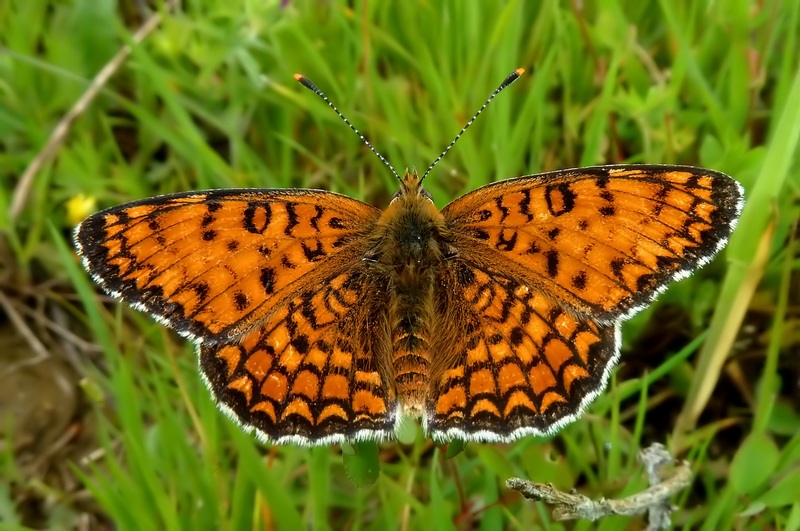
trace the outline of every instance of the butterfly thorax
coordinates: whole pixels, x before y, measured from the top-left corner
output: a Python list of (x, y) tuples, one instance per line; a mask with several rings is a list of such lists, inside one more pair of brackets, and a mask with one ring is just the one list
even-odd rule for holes
[(402, 186), (378, 222), (373, 246), (366, 258), (374, 269), (385, 281), (389, 301), (388, 316), (391, 332), (393, 379), (398, 400), (406, 412), (417, 415), (422, 413), (429, 385), (431, 324), (434, 320), (434, 289), (437, 273), (450, 254), (449, 233), (443, 217), (433, 203), (430, 195), (421, 188), (417, 174), (406, 172)]

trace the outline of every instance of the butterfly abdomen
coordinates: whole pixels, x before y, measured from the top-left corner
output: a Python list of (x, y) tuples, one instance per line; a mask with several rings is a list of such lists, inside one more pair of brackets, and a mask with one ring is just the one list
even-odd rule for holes
[(442, 258), (430, 236), (423, 228), (423, 236), (419, 235), (420, 229), (406, 226), (397, 229), (395, 244), (396, 253), (386, 253), (387, 260), (384, 264), (389, 281), (390, 308), (389, 312), (392, 335), (392, 365), (397, 396), (405, 412), (417, 415), (422, 413), (429, 384), (430, 364), (430, 325), (433, 317), (430, 313), (435, 276)]
[(429, 384), (430, 364), (430, 334), (429, 325), (432, 316), (426, 314), (430, 306), (429, 301), (433, 291), (433, 279), (429, 272), (423, 272), (412, 266), (395, 277), (391, 290), (390, 320), (392, 333), (392, 365), (397, 397), (406, 412), (417, 415), (422, 413)]

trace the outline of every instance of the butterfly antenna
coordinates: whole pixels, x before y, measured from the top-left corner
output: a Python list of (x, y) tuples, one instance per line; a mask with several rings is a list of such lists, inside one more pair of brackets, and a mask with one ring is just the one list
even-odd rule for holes
[(324, 101), (349, 127), (352, 131), (356, 133), (363, 143), (387, 166), (395, 177), (402, 183), (402, 179), (398, 173), (391, 165), (385, 157), (373, 147), (371, 143), (360, 132), (338, 109), (318, 87), (310, 80), (306, 77), (300, 74), (294, 74), (294, 79), (306, 88), (312, 91)]
[(420, 180), (421, 183), (432, 170), (442, 159), (470, 126), (496, 96), (520, 77), (524, 72), (524, 68), (518, 68), (504, 79), (504, 80), (490, 95), (484, 103), (466, 124), (450, 143), (434, 161), (430, 165), (425, 172)]

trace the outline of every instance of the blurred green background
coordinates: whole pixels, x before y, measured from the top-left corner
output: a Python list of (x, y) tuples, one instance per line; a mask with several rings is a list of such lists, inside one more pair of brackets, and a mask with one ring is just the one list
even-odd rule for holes
[[(800, 351), (800, 276), (797, 243), (800, 113), (800, 3), (796, 0), (541, 2), (337, 2), (242, 0), (186, 2), (180, 8), (163, 2), (94, 0), (4, 0), (0, 5), (0, 527), (4, 529), (640, 529), (643, 517), (615, 517), (596, 523), (554, 523), (549, 506), (524, 500), (504, 487), (505, 479), (516, 475), (599, 498), (628, 496), (648, 486), (635, 453), (652, 442), (664, 442), (673, 454), (692, 463), (693, 485), (675, 497), (677, 529), (800, 529)], [(453, 458), (416, 432), (409, 444), (383, 444), (376, 450), (381, 472), (371, 485), (338, 448), (264, 447), (218, 412), (196, 372), (193, 347), (145, 316), (102, 296), (80, 267), (70, 241), (72, 226), (99, 208), (161, 193), (221, 187), (312, 187), (342, 192), (383, 207), (397, 186), (393, 176), (319, 99), (292, 81), (295, 71), (312, 78), (397, 169), (425, 169), (506, 74), (521, 66), (528, 72), (493, 103), (426, 181), (439, 206), (479, 185), (509, 177), (580, 165), (629, 162), (694, 164), (724, 171), (745, 185), (748, 203), (730, 245), (715, 262), (675, 286), (624, 326), (623, 360), (608, 389), (581, 419), (550, 440), (527, 438), (510, 445), (471, 444)], [(99, 84), (97, 97), (72, 109), (125, 44), (133, 48)], [(146, 23), (152, 24), (140, 44), (133, 35)], [(52, 131), (65, 133), (46, 150)]]

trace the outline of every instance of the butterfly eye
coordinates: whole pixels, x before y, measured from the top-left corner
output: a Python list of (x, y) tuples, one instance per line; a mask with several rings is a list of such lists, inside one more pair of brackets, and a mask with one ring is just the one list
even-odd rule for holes
[(395, 191), (390, 200), (390, 203), (394, 202), (397, 199), (402, 195), (402, 191), (400, 190), (396, 190), (398, 191)]
[(421, 195), (425, 198), (432, 202), (433, 202), (433, 197), (431, 193), (425, 189), (421, 189), (420, 192)]

